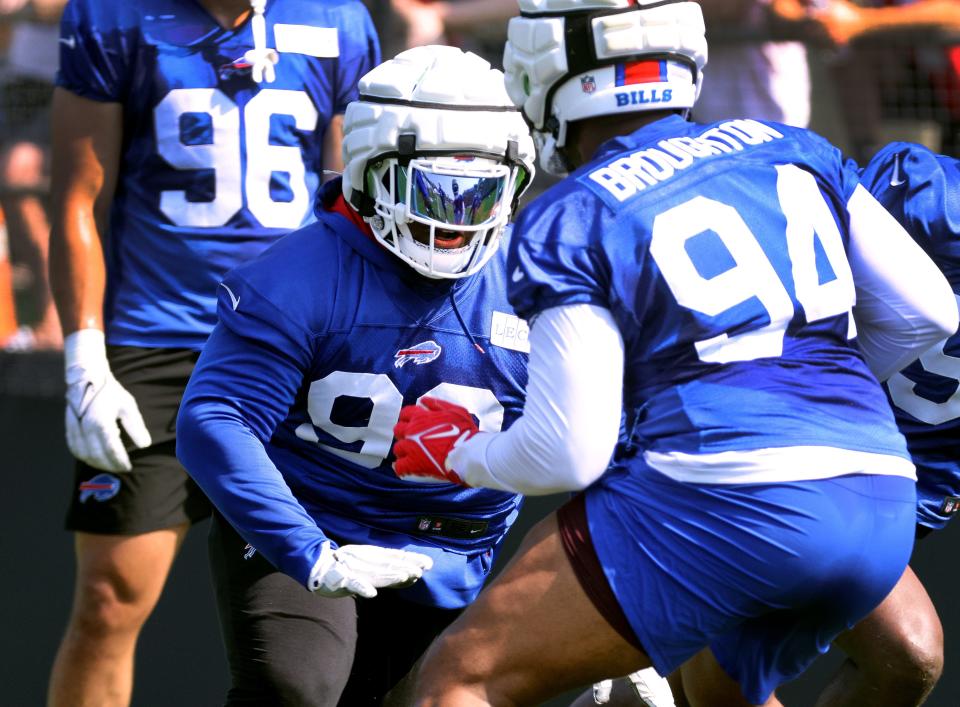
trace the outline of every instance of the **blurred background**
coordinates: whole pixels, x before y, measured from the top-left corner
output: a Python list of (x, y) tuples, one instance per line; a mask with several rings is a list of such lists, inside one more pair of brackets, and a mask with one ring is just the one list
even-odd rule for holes
[[(49, 106), (58, 56), (58, 19), (66, 0), (0, 0), (0, 441), (6, 481), (1, 499), (0, 553), (6, 572), (0, 587), (0, 622), (5, 640), (0, 651), (0, 675), (5, 693), (0, 703), (18, 707), (43, 704), (47, 676), (69, 607), (73, 572), (71, 539), (62, 528), (72, 463), (63, 440), (61, 338), (46, 275), (49, 167)], [(960, 2), (953, 0), (850, 2), (843, 0), (703, 0), (711, 55), (695, 117), (702, 122), (742, 116), (769, 119), (812, 128), (862, 163), (889, 140), (911, 140), (960, 157)], [(205, 559), (205, 525), (192, 531), (164, 594), (141, 639), (134, 706), (218, 705), (225, 691), (226, 675)], [(380, 32), (385, 58), (418, 43), (451, 43), (474, 51), (500, 67), (507, 19), (516, 12), (516, 0), (365, 0)], [(960, 605), (956, 600), (958, 529), (957, 523), (918, 545), (913, 563), (941, 613), (946, 633), (946, 670), (929, 703), (932, 707), (956, 707), (960, 696)], [(840, 658), (830, 653), (805, 677), (781, 691), (786, 705), (808, 705)], [(530, 501), (500, 561), (512, 551), (527, 527), (563, 500), (553, 497)], [(541, 176), (539, 189), (550, 183)]]

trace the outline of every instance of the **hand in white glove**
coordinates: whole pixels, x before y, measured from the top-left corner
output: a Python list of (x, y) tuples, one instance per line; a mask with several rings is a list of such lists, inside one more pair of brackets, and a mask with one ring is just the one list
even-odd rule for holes
[(377, 588), (392, 587), (397, 588), (412, 584), (432, 567), (433, 561), (429, 556), (418, 553), (369, 545), (348, 545), (333, 549), (328, 541), (323, 544), (321, 555), (311, 574), (308, 586), (311, 590), (328, 597), (339, 597), (353, 595), (369, 598), (376, 596)]
[(66, 376), (66, 435), (68, 448), (75, 457), (95, 468), (116, 472), (130, 471), (132, 467), (120, 434), (120, 424), (137, 448), (149, 446), (151, 439), (135, 400), (114, 378), (108, 366), (103, 332), (95, 329), (83, 329), (67, 336), (64, 341)]

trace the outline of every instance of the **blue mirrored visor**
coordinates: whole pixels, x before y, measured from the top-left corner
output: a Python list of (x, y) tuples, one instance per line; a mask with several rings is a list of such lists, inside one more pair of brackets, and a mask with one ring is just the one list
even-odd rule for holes
[(476, 176), (465, 174), (451, 174), (423, 168), (413, 163), (407, 167), (399, 169), (401, 185), (409, 179), (409, 201), (407, 205), (411, 215), (420, 219), (455, 226), (480, 226), (495, 220), (503, 207), (503, 199), (510, 171), (504, 168), (488, 175)]

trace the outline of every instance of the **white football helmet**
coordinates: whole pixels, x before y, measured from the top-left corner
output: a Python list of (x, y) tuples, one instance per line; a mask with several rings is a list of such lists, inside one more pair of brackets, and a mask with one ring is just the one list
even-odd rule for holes
[(519, 0), (521, 15), (510, 20), (504, 58), (507, 90), (532, 126), (541, 154), (541, 166), (550, 173), (564, 175), (569, 168), (559, 151), (566, 143), (568, 122), (597, 116), (651, 110), (680, 109), (688, 112), (699, 95), (707, 53), (704, 21), (699, 3), (684, 0)]
[[(343, 158), (345, 166), (342, 187), (346, 200), (366, 219), (378, 240), (418, 272), (432, 278), (462, 278), (477, 272), (494, 254), (517, 201), (532, 179), (535, 150), (528, 126), (507, 95), (502, 73), (474, 54), (450, 46), (424, 46), (408, 50), (370, 71), (359, 81), (359, 99), (348, 106), (344, 121)], [(447, 235), (461, 233), (468, 235), (465, 245), (452, 249), (436, 248), (437, 232)]]

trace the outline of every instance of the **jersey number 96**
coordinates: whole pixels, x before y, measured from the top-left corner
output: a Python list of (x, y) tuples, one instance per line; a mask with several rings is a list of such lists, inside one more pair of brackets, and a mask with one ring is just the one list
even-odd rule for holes
[[(211, 170), (214, 178), (214, 198), (208, 201), (190, 201), (185, 190), (166, 190), (160, 194), (160, 209), (176, 226), (206, 228), (224, 226), (245, 205), (262, 227), (290, 229), (299, 227), (312, 204), (306, 181), (306, 172), (300, 146), (272, 144), (270, 135), (271, 119), (276, 115), (291, 116), (297, 129), (312, 132), (317, 127), (318, 111), (304, 91), (263, 89), (248, 101), (241, 112), (236, 103), (217, 88), (182, 88), (171, 90), (153, 111), (158, 154), (173, 167), (182, 170)], [(210, 139), (202, 143), (186, 144), (183, 138), (181, 121), (190, 114), (204, 116), (210, 127)], [(271, 194), (271, 183), (274, 173), (287, 174), (290, 199), (276, 201)]]

